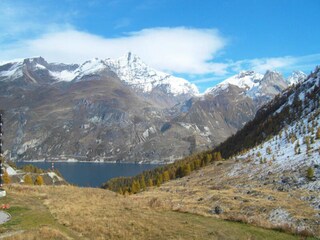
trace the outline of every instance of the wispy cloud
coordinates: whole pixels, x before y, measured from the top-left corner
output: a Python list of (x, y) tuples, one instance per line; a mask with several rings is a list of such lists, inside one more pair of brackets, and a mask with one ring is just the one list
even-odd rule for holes
[(130, 32), (119, 38), (106, 38), (72, 29), (48, 33), (41, 36), (36, 39), (18, 42), (14, 44), (8, 49), (4, 49), (1, 53), (2, 57), (7, 59), (21, 57), (21, 53), (24, 53), (24, 57), (37, 55), (41, 55), (50, 61), (75, 62), (80, 63), (88, 59), (96, 57), (102, 58), (115, 57), (119, 57), (129, 51), (136, 53), (138, 55), (150, 65), (160, 70), (169, 72), (195, 74), (213, 73), (220, 74), (225, 74), (227, 65), (223, 63), (215, 63), (211, 62), (214, 57), (226, 44), (226, 40), (214, 29), (197, 29), (180, 27), (174, 28), (155, 28), (145, 29), (135, 32)]
[(243, 70), (248, 70), (248, 69), (263, 73), (268, 70), (277, 70), (283, 72), (290, 72), (296, 70), (309, 70), (313, 69), (316, 65), (320, 64), (320, 54), (310, 54), (312, 55), (298, 56), (291, 56), (275, 57), (265, 58), (247, 59), (229, 63), (229, 70), (237, 72)]
[(69, 28), (71, 20), (79, 13), (75, 10), (71, 10), (63, 12), (51, 10), (52, 6), (44, 4), (40, 1), (37, 5), (35, 1), (32, 5), (26, 1), (21, 1), (0, 0), (0, 44), (4, 44), (8, 43), (11, 44), (22, 39), (28, 39), (36, 37), (46, 32), (59, 31), (63, 29)]

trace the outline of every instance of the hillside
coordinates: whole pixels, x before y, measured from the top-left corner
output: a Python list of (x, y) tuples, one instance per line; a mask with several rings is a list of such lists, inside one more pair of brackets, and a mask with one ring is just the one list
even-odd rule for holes
[(87, 239), (280, 239), (298, 239), (298, 237), (274, 231), (266, 230), (239, 223), (229, 222), (194, 214), (170, 210), (165, 203), (156, 198), (150, 199), (138, 199), (134, 196), (125, 197), (112, 192), (100, 189), (80, 188), (69, 186), (47, 187), (32, 187), (12, 185), (6, 187), (9, 196), (0, 199), (0, 204), (10, 204), (9, 213), (13, 216), (10, 221), (0, 226), (0, 238), (5, 239)]
[(135, 195), (137, 199), (154, 198), (169, 205), (170, 209), (205, 215), (213, 215), (223, 219), (235, 220), (269, 228), (277, 228), (294, 233), (320, 237), (320, 200), (319, 196), (320, 186), (320, 107), (320, 68), (316, 68), (303, 82), (288, 89), (260, 109), (253, 120), (249, 122), (239, 131), (213, 150), (194, 155), (176, 162), (139, 175), (133, 178), (120, 178), (111, 180), (106, 183), (104, 187), (121, 192), (130, 191), (134, 193), (147, 182), (147, 186), (156, 185), (161, 187)]

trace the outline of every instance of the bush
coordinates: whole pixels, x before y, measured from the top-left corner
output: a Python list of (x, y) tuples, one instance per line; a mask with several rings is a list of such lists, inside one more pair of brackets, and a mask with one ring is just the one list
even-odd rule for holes
[(314, 169), (311, 167), (310, 166), (307, 170), (307, 177), (310, 181), (311, 180), (314, 178)]

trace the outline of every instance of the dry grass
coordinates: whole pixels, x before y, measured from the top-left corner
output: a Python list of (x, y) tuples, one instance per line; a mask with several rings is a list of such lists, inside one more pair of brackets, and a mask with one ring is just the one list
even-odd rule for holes
[[(298, 233), (302, 236), (318, 235), (319, 225), (311, 225), (316, 223), (315, 215), (316, 211), (309, 206), (307, 202), (300, 199), (308, 193), (301, 190), (296, 190), (289, 192), (281, 192), (274, 190), (269, 186), (251, 180), (248, 186), (246, 176), (236, 179), (225, 177), (231, 163), (225, 161), (222, 165), (210, 166), (192, 174), (188, 177), (169, 182), (161, 186), (139, 194), (128, 196), (123, 196), (103, 189), (81, 188), (70, 186), (26, 186), (14, 185), (7, 187), (8, 197), (0, 199), (0, 203), (10, 203), (11, 207), (12, 220), (0, 227), (0, 233), (8, 234), (6, 239), (297, 239), (295, 236), (254, 227), (252, 225), (294, 233)], [(276, 208), (285, 209), (296, 222), (272, 224), (268, 219), (270, 212)], [(217, 216), (212, 210), (217, 206), (221, 207), (224, 211)], [(299, 222), (305, 225), (298, 226)]]
[[(155, 197), (150, 198), (137, 195), (125, 197), (102, 189), (80, 188), (69, 186), (50, 187), (22, 186), (11, 186), (8, 190), (9, 197), (0, 200), (10, 202), (13, 219), (8, 223), (1, 226), (1, 233), (12, 233), (12, 237), (7, 235), (7, 239), (296, 239), (296, 237), (274, 231), (270, 231), (243, 224), (224, 221), (209, 217), (187, 213), (172, 211), (171, 208), (175, 203), (169, 207), (165, 198)], [(16, 232), (21, 230), (25, 232)]]
[(40, 235), (42, 240), (66, 240), (70, 239), (70, 238), (60, 231), (49, 226), (43, 226), (38, 229), (32, 230), (20, 233), (18, 231), (18, 234), (13, 233), (12, 236), (9, 236), (4, 239), (9, 240), (27, 240), (25, 239), (31, 240), (35, 240), (39, 239)]
[[(187, 177), (166, 183), (159, 188), (155, 188), (132, 197), (141, 202), (146, 201), (150, 201), (156, 198), (162, 203), (162, 208), (171, 209), (176, 211), (194, 213), (206, 216), (211, 216), (233, 221), (248, 223), (253, 225), (271, 229), (275, 229), (305, 236), (320, 236), (319, 217), (316, 217), (318, 213), (308, 202), (302, 200), (302, 197), (310, 194), (308, 191), (296, 189), (289, 192), (282, 192), (273, 189), (273, 185), (262, 185), (260, 181), (248, 180), (247, 176), (242, 176), (237, 178), (227, 177), (233, 162), (227, 161), (222, 164), (212, 165), (193, 173)], [(278, 208), (283, 209), (290, 214), (293, 223), (273, 223), (269, 221), (269, 216), (271, 211)], [(223, 209), (223, 213), (219, 215), (211, 214), (216, 205)]]

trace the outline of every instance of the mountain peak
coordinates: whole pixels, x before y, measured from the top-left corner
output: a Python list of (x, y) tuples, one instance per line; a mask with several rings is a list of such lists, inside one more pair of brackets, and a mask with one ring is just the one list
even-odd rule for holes
[(244, 71), (239, 71), (241, 72), (237, 75), (240, 79), (241, 78), (248, 76), (251, 76), (255, 74), (255, 72), (251, 70), (242, 70)]
[(106, 59), (105, 64), (109, 66), (111, 70), (115, 72), (119, 77), (123, 81), (137, 90), (141, 91), (144, 93), (149, 93), (156, 89), (163, 91), (168, 94), (177, 95), (188, 95), (193, 96), (199, 93), (197, 87), (193, 84), (184, 79), (175, 77), (163, 72), (154, 69), (143, 62), (140, 57), (136, 55), (129, 51), (126, 55), (115, 60), (111, 59)]
[(253, 71), (241, 71), (240, 73), (231, 77), (219, 84), (224, 85), (229, 85), (229, 84), (237, 86), (240, 88), (246, 89), (248, 90), (252, 88), (258, 84), (261, 80), (263, 77), (264, 76), (260, 74)]
[(131, 62), (133, 62), (139, 59), (140, 61), (140, 58), (136, 55), (131, 52), (129, 52), (125, 55), (125, 59), (126, 58), (128, 63)]
[(279, 72), (274, 70), (268, 70), (266, 71), (264, 76), (266, 77), (267, 76), (281, 76), (283, 75)]
[(283, 90), (289, 85), (287, 83), (280, 72), (268, 70), (264, 75), (260, 74), (253, 71), (242, 71), (220, 83), (216, 86), (207, 90), (205, 94), (217, 95), (222, 91), (228, 91), (230, 85), (236, 86), (243, 90), (246, 95), (253, 99), (261, 97), (266, 97), (271, 98), (275, 95), (279, 93)]
[(287, 83), (288, 81), (289, 85), (291, 85), (299, 83), (306, 79), (307, 75), (304, 72), (300, 71), (293, 71), (291, 75), (287, 78)]

